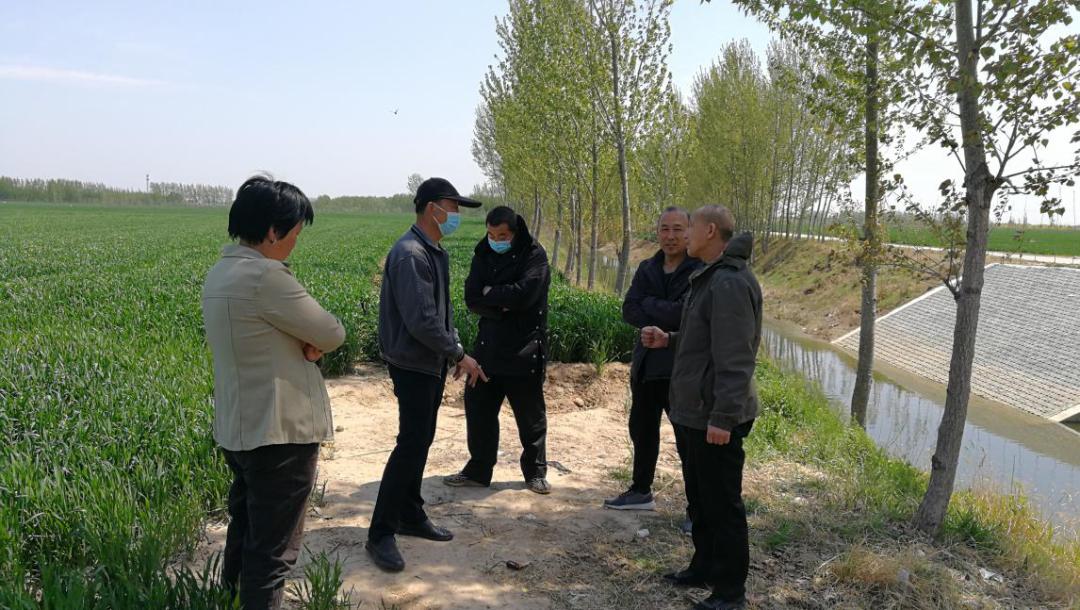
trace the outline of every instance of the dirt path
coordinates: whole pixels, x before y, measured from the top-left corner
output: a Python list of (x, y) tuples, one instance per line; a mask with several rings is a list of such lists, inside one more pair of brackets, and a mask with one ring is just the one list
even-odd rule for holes
[[(561, 465), (550, 469), (551, 496), (540, 496), (525, 490), (517, 463), (519, 446), (511, 415), (505, 411), (501, 418), (501, 449), (494, 482), (489, 489), (450, 488), (441, 484), (441, 477), (461, 469), (467, 458), (461, 383), (448, 384), (423, 484), (428, 513), (436, 523), (450, 528), (457, 536), (449, 544), (399, 536), (399, 543), (408, 565), (402, 574), (386, 574), (373, 565), (363, 548), (382, 472), (397, 431), (397, 409), (390, 381), (381, 367), (367, 367), (350, 376), (328, 382), (337, 429), (334, 445), (323, 449), (318, 486), (326, 485), (323, 506), (308, 516), (305, 544), (315, 553), (325, 551), (340, 558), (345, 571), (345, 591), (352, 589), (352, 601), (364, 608), (450, 609), (455, 608), (553, 608), (551, 592), (560, 579), (576, 580), (573, 565), (582, 560), (574, 550), (599, 538), (633, 541), (641, 528), (657, 527), (645, 521), (657, 519), (656, 513), (629, 513), (601, 509), (602, 500), (620, 491), (623, 485), (611, 472), (625, 469), (630, 449), (625, 420), (627, 366), (610, 364), (600, 378), (592, 365), (552, 365), (547, 386), (549, 413), (548, 459)], [(677, 478), (678, 461), (669, 425), (665, 427), (658, 483), (669, 487)], [(223, 548), (225, 526), (210, 525), (200, 556)], [(512, 571), (505, 561), (530, 562), (524, 570)], [(562, 592), (564, 600), (575, 600), (573, 586)], [(580, 592), (583, 603), (590, 592)]]
[[(448, 544), (398, 537), (408, 567), (402, 574), (385, 574), (372, 564), (363, 548), (384, 465), (397, 433), (397, 409), (389, 378), (381, 367), (370, 366), (328, 383), (338, 429), (335, 442), (322, 450), (316, 508), (309, 511), (305, 543), (312, 553), (326, 552), (343, 564), (344, 591), (350, 593), (353, 608), (383, 610), (521, 609), (630, 610), (685, 610), (707, 592), (675, 589), (661, 580), (660, 573), (687, 565), (693, 545), (677, 529), (684, 515), (681, 476), (670, 425), (664, 424), (656, 482), (658, 511), (628, 513), (601, 509), (601, 501), (628, 486), (630, 446), (626, 428), (628, 367), (610, 364), (600, 376), (590, 364), (554, 365), (549, 369), (546, 391), (549, 413), (548, 457), (553, 494), (542, 497), (525, 490), (517, 464), (519, 445), (509, 412), (501, 417), (501, 450), (492, 488), (445, 488), (440, 478), (461, 468), (467, 457), (461, 383), (448, 384), (422, 487), (432, 520), (453, 530), (456, 538)], [(988, 577), (976, 553), (961, 545), (939, 546), (909, 532), (903, 525), (870, 522), (858, 506), (838, 506), (829, 499), (840, 490), (822, 471), (775, 456), (749, 460), (744, 479), (744, 495), (750, 515), (751, 565), (748, 594), (753, 609), (912, 608), (1064, 608), (1063, 604), (1039, 603), (1024, 573), (1007, 573)], [(225, 525), (211, 523), (191, 562), (198, 565), (223, 548)], [(311, 555), (304, 553), (291, 578), (299, 578)], [(522, 571), (507, 568), (507, 560), (528, 564)]]

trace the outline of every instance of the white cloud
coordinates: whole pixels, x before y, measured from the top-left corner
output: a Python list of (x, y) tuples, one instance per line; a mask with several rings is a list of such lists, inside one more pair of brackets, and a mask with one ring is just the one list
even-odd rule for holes
[(28, 65), (8, 65), (0, 64), (0, 79), (28, 81), (39, 81), (63, 83), (79, 83), (130, 86), (154, 86), (166, 84), (164, 81), (129, 77), (126, 76)]

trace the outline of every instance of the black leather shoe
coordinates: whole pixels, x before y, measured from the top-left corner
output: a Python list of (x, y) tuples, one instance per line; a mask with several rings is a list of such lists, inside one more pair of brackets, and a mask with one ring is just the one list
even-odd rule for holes
[(434, 525), (429, 519), (424, 522), (419, 524), (401, 524), (398, 529), (398, 534), (400, 535), (417, 537), (435, 541), (445, 542), (453, 539), (453, 533), (447, 529)]
[(377, 566), (385, 570), (392, 572), (399, 572), (403, 570), (405, 566), (404, 560), (397, 547), (394, 536), (386, 536), (377, 541), (368, 540), (365, 545), (365, 549)]
[(693, 606), (693, 610), (745, 610), (747, 606), (747, 601), (744, 597), (733, 601), (726, 601), (716, 595), (712, 595)]
[(663, 574), (663, 577), (666, 581), (677, 586), (690, 587), (709, 588), (703, 577), (687, 569), (681, 571)]

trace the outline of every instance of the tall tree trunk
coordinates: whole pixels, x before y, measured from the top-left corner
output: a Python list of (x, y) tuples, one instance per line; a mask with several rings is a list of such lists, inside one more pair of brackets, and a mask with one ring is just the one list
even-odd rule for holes
[(915, 525), (922, 531), (933, 534), (938, 532), (944, 520), (954, 485), (970, 394), (971, 378), (984, 275), (991, 203), (997, 186), (987, 166), (980, 125), (978, 59), (974, 38), (971, 0), (954, 0), (959, 74), (957, 93), (966, 173), (964, 182), (968, 221), (967, 236), (962, 279), (955, 294), (957, 309), (944, 414), (939, 427), (936, 449), (931, 461), (931, 473), (928, 488), (915, 516)]
[(557, 215), (553, 249), (550, 266), (555, 269), (558, 269), (559, 251), (562, 233), (563, 219), (563, 210), (564, 204), (562, 196), (562, 183), (557, 183), (556, 195)]
[(570, 281), (574, 266), (576, 242), (575, 241), (575, 233), (578, 227), (576, 218), (580, 212), (578, 207), (576, 187), (570, 191), (569, 213), (568, 224), (569, 233), (567, 241), (567, 253), (564, 272), (567, 281)]
[(533, 201), (533, 210), (531, 224), (532, 231), (534, 234), (538, 232), (537, 224), (539, 224), (540, 206), (540, 197), (538, 187), (534, 186)]
[(542, 234), (543, 214), (543, 207), (542, 200), (539, 196), (539, 192), (537, 189), (536, 212), (536, 218), (534, 224), (533, 233), (539, 241)]
[(612, 78), (614, 133), (617, 152), (621, 192), (622, 223), (623, 235), (615, 285), (615, 292), (619, 295), (623, 294), (625, 281), (629, 264), (631, 233), (631, 222), (628, 174), (626, 156), (626, 141), (623, 129), (622, 103), (620, 88), (619, 51), (618, 38), (616, 31), (609, 27), (609, 39), (611, 55), (611, 74)]
[(861, 319), (857, 372), (851, 407), (851, 418), (865, 430), (867, 409), (872, 383), (876, 302), (877, 250), (877, 211), (879, 195), (878, 136), (878, 43), (875, 31), (867, 34), (865, 76), (865, 153), (866, 157), (865, 190), (864, 246), (862, 253), (862, 280)]
[(590, 291), (594, 288), (595, 282), (598, 252), (598, 240), (599, 206), (597, 190), (599, 179), (599, 156), (598, 145), (594, 142), (592, 146), (592, 189), (590, 194), (591, 202), (591, 226), (590, 249), (590, 257), (587, 287)]
[(575, 219), (576, 227), (575, 233), (576, 235), (575, 260), (574, 264), (576, 277), (575, 285), (580, 286), (582, 282), (582, 261), (583, 219), (583, 215), (580, 197), (576, 199), (577, 214)]

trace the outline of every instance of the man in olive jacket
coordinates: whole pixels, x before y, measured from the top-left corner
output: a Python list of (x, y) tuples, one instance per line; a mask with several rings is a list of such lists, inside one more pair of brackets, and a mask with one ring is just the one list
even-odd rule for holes
[(515, 418), (522, 447), (520, 466), (527, 489), (540, 494), (551, 493), (547, 480), (546, 445), (547, 421), (543, 389), (545, 378), (548, 293), (551, 279), (546, 251), (530, 234), (524, 219), (510, 208), (498, 205), (486, 217), (487, 235), (477, 244), (464, 291), (466, 305), (480, 317), (473, 354), (490, 378), (489, 382), (465, 389), (465, 409), (470, 459), (461, 472), (445, 477), (443, 482), (449, 486), (488, 486), (492, 478), (499, 445), (498, 415), (504, 399), (508, 400)]
[(753, 378), (761, 333), (762, 311), (761, 288), (748, 266), (753, 240), (747, 232), (733, 239), (734, 217), (723, 206), (704, 206), (691, 216), (689, 254), (700, 258), (706, 265), (691, 277), (689, 297), (683, 310), (680, 331), (670, 334), (654, 326), (642, 329), (642, 343), (651, 349), (673, 345), (676, 357), (670, 387), (670, 418), (686, 451), (683, 468), (688, 500), (692, 513), (695, 553), (687, 569), (664, 576), (678, 585), (712, 587), (712, 595), (695, 608), (733, 610), (746, 607), (745, 588), (749, 565), (749, 549), (746, 513), (741, 494), (744, 459), (743, 443), (759, 410)]

